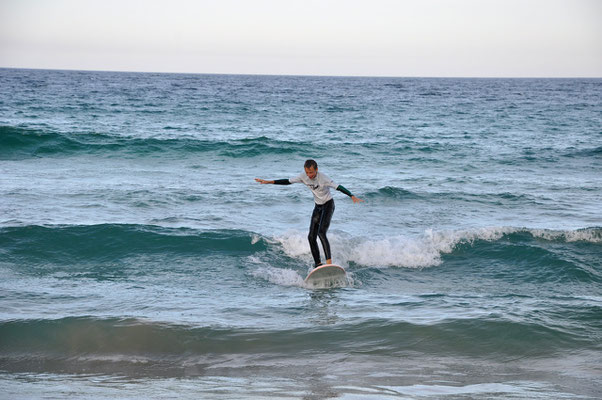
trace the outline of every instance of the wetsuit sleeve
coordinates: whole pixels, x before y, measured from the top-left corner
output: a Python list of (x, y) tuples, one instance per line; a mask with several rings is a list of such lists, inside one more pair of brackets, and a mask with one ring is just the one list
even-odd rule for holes
[(279, 185), (290, 185), (291, 183), (289, 179), (277, 179), (279, 180), (274, 180), (274, 184)]
[(353, 195), (350, 191), (341, 185), (338, 185), (335, 189), (349, 196), (350, 197), (354, 196)]

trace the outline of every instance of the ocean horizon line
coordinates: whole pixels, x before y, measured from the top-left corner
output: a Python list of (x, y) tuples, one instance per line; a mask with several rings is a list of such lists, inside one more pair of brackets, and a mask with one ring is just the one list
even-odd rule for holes
[(556, 80), (595, 79), (602, 79), (602, 75), (598, 76), (524, 76), (490, 76), (486, 75), (480, 76), (458, 75), (439, 76), (431, 75), (367, 75), (343, 74), (339, 75), (331, 74), (306, 74), (284, 73), (241, 73), (207, 72), (173, 71), (133, 70), (111, 69), (59, 68), (0, 66), (0, 70), (62, 71), (69, 72), (121, 73), (136, 74), (182, 75), (223, 76), (246, 76), (269, 77), (297, 77), (320, 78), (344, 78), (395, 79), (472, 79), (495, 80), (509, 80), (552, 79)]

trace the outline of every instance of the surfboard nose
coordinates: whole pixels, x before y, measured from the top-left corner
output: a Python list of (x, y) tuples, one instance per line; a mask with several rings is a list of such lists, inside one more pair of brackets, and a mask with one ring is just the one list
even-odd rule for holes
[(322, 265), (312, 270), (305, 279), (305, 283), (308, 287), (315, 288), (324, 288), (341, 287), (347, 285), (347, 275), (345, 270), (341, 266), (334, 264), (325, 264), (327, 265)]

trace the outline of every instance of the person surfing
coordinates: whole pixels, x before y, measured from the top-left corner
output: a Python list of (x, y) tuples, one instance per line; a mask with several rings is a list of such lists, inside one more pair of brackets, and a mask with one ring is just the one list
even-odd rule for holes
[(296, 177), (288, 179), (266, 180), (255, 177), (255, 181), (261, 184), (266, 184), (287, 185), (295, 183), (302, 183), (309, 187), (314, 196), (315, 206), (311, 218), (308, 238), (311, 251), (315, 263), (314, 268), (323, 265), (321, 261), (317, 238), (320, 239), (325, 254), (326, 264), (332, 264), (330, 244), (326, 235), (335, 207), (333, 196), (330, 192), (330, 188), (334, 188), (350, 197), (355, 204), (365, 201), (355, 196), (342, 185), (338, 185), (325, 174), (318, 171), (318, 166), (315, 160), (310, 159), (305, 162), (304, 167), (305, 172)]

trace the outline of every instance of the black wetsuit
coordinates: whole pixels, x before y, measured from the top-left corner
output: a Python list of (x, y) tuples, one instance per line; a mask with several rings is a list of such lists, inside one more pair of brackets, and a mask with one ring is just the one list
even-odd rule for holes
[(330, 225), (331, 219), (335, 209), (334, 199), (332, 199), (321, 205), (317, 204), (316, 203), (312, 214), (308, 237), (311, 251), (316, 266), (320, 264), (320, 254), (317, 242), (317, 238), (319, 237), (325, 254), (325, 259), (327, 260), (331, 259), (331, 254), (330, 245), (326, 233)]
[(275, 184), (282, 185), (288, 185), (292, 183), (303, 183), (311, 189), (314, 195), (315, 205), (312, 215), (311, 220), (308, 238), (312, 255), (316, 266), (321, 264), (319, 248), (317, 242), (317, 237), (321, 241), (324, 251), (326, 260), (331, 259), (331, 251), (329, 242), (327, 238), (326, 233), (330, 225), (331, 219), (335, 209), (335, 205), (329, 190), (329, 188), (334, 188), (351, 197), (354, 196), (346, 188), (333, 182), (326, 174), (318, 173), (314, 179), (309, 179), (306, 174), (302, 174), (297, 177), (289, 179), (279, 179), (274, 181)]

